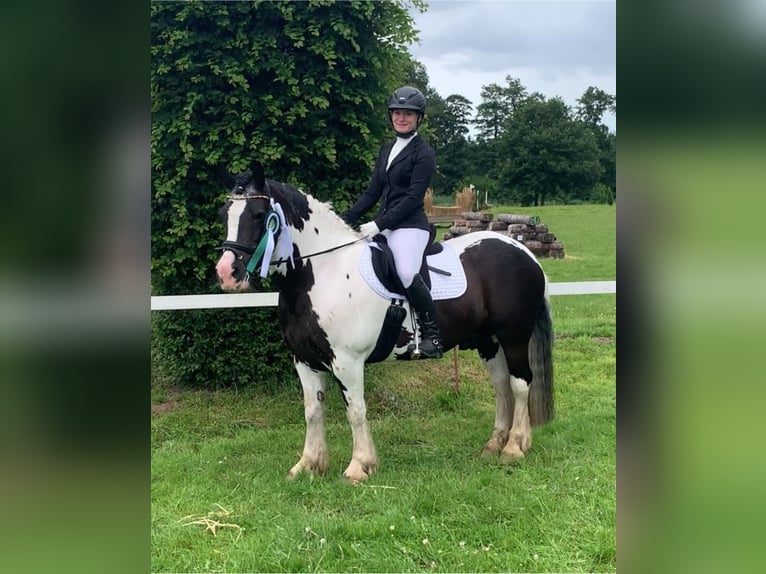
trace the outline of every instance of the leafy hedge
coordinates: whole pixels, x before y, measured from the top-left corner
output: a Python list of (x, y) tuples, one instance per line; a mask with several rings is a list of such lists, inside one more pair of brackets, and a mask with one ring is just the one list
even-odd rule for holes
[(175, 380), (187, 384), (213, 389), (239, 387), (256, 384), (265, 389), (274, 390), (296, 383), (296, 378), (290, 355), (277, 328), (276, 310), (272, 308), (243, 308), (219, 310), (192, 310), (180, 312), (158, 312), (153, 319), (153, 329), (162, 342), (156, 363), (166, 373)]
[[(216, 221), (225, 193), (216, 178), (216, 165), (223, 164), (233, 171), (242, 171), (254, 159), (261, 160), (270, 178), (287, 181), (342, 209), (356, 197), (367, 182), (374, 157), (387, 132), (386, 99), (412, 64), (405, 47), (416, 35), (404, 2), (338, 2), (313, 0), (309, 2), (151, 3), (152, 193), (152, 290), (158, 295), (218, 292), (213, 270), (224, 228)], [(249, 384), (279, 385), (286, 372), (292, 373), (291, 360), (278, 332), (275, 309), (158, 312), (152, 322), (154, 346), (166, 375), (182, 384), (210, 387)]]

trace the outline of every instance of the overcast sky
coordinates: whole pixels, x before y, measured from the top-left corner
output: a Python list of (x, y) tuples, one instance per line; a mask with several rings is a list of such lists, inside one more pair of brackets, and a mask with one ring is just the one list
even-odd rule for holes
[[(528, 93), (537, 91), (549, 98), (559, 96), (572, 107), (590, 85), (616, 96), (616, 0), (428, 0), (429, 8), (425, 14), (414, 13), (415, 28), (419, 30), (420, 42), (410, 46), (410, 53), (426, 67), (431, 86), (444, 98), (454, 94), (462, 95), (478, 106), (482, 86), (493, 83), (506, 87), (506, 76), (518, 77)], [(616, 117), (607, 113), (602, 121), (612, 130), (616, 130)]]

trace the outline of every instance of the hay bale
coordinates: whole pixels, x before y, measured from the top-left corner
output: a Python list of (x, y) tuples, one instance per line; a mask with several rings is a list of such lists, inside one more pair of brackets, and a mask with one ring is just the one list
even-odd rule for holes
[(431, 188), (428, 188), (424, 197), (424, 210), (427, 215), (434, 215), (432, 211), (433, 209), (433, 192)]
[(432, 206), (432, 212), (428, 215), (435, 216), (439, 216), (456, 215), (460, 212), (460, 208), (456, 206)]
[(456, 205), (460, 207), (460, 212), (471, 212), (475, 204), (476, 196), (476, 192), (467, 187), (456, 193)]

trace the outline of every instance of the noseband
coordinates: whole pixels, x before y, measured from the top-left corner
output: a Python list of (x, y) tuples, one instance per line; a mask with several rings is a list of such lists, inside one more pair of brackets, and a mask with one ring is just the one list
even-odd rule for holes
[[(273, 245), (273, 242), (280, 232), (280, 219), (278, 214), (273, 208), (269, 208), (265, 213), (263, 230), (257, 244), (247, 244), (231, 241), (223, 241), (219, 249), (225, 251), (229, 250), (236, 254), (240, 251), (252, 256), (246, 267), (248, 274), (252, 274), (263, 256), (271, 239)], [(271, 197), (264, 195), (236, 196), (231, 195), (230, 200), (237, 200), (264, 199), (271, 203)]]

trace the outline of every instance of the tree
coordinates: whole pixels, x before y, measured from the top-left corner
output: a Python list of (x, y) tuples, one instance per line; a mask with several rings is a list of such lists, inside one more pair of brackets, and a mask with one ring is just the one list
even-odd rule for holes
[(506, 76), (507, 85), (503, 87), (494, 83), (482, 87), (481, 96), (482, 102), (477, 106), (475, 124), (478, 130), (480, 140), (491, 140), (500, 137), (504, 130), (506, 122), (513, 114), (519, 105), (527, 96), (526, 88), (521, 83), (520, 79)]
[(616, 135), (610, 132), (608, 128), (602, 121), (606, 113), (616, 114), (616, 97), (592, 86), (587, 88), (583, 95), (577, 100), (579, 105), (577, 107), (576, 116), (585, 123), (595, 136), (600, 153), (600, 162), (602, 169), (602, 175), (599, 181), (609, 187), (614, 194), (616, 190)]
[[(242, 171), (254, 159), (261, 160), (270, 176), (298, 185), (322, 200), (332, 200), (339, 209), (350, 203), (369, 178), (369, 171), (380, 144), (389, 134), (385, 97), (402, 81), (399, 72), (411, 61), (405, 47), (417, 37), (406, 3), (316, 0), (305, 3), (256, 1), (217, 3), (212, 2), (151, 3), (152, 193), (152, 287), (155, 294), (196, 293), (216, 290), (213, 269), (222, 230), (216, 223), (223, 192), (216, 178), (216, 165), (223, 164), (233, 171)], [(167, 361), (172, 361), (181, 382), (212, 385), (245, 383), (251, 377), (280, 376), (285, 367), (272, 356), (283, 346), (275, 334), (275, 315), (271, 309), (245, 312), (193, 312), (159, 315), (154, 324)], [(422, 11), (424, 3), (414, 0), (412, 4)], [(259, 314), (269, 318), (253, 320)]]
[(547, 100), (539, 94), (534, 94), (519, 105), (507, 123), (502, 143), (505, 159), (500, 180), (501, 186), (516, 189), (518, 200), (524, 205), (544, 205), (547, 199), (556, 199), (560, 201), (585, 200), (601, 174), (599, 162), (599, 152), (593, 133), (587, 129), (584, 123), (571, 117), (569, 107), (558, 97)]
[(608, 131), (602, 139), (599, 134), (595, 134), (600, 153), (600, 164), (602, 168), (602, 175), (599, 181), (611, 189), (613, 197), (616, 195), (616, 134)]
[(499, 179), (503, 161), (500, 142), (507, 127), (507, 123), (526, 96), (526, 89), (517, 78), (506, 76), (506, 86), (491, 84), (482, 87), (481, 96), (483, 101), (477, 106), (474, 123), (478, 131), (478, 145), (474, 156), (476, 160), (475, 172), (487, 175), (495, 180)]
[(447, 97), (445, 101), (445, 109), (446, 117), (443, 126), (445, 144), (452, 144), (464, 141), (469, 131), (469, 127), (472, 103), (468, 98), (454, 94)]
[(591, 126), (602, 126), (606, 128), (602, 122), (604, 114), (608, 112), (616, 114), (616, 98), (600, 89), (590, 85), (577, 101), (579, 105), (577, 107), (576, 116)]
[(469, 173), (470, 165), (469, 145), (465, 138), (469, 131), (471, 108), (471, 101), (462, 96), (453, 94), (441, 101), (440, 112), (430, 123), (438, 136), (435, 148), (437, 160), (437, 173), (434, 179), (434, 190), (446, 194), (450, 194), (455, 191), (459, 181)]

